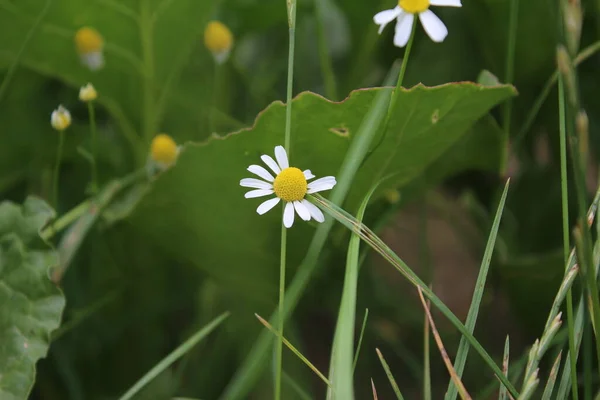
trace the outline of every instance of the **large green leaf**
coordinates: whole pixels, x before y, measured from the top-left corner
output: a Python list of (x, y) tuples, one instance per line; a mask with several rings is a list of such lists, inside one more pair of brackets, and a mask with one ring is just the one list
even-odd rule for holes
[[(200, 48), (202, 32), (217, 0), (121, 0), (53, 0), (47, 14), (27, 45), (19, 61), (21, 65), (48, 76), (54, 77), (76, 88), (89, 81), (93, 82), (100, 94), (98, 101), (108, 109), (134, 144), (136, 139), (136, 131), (143, 131), (146, 140), (160, 127), (162, 114), (177, 86), (186, 85), (178, 80), (194, 47)], [(0, 1), (0, 33), (4, 39), (0, 42), (0, 68), (9, 65), (17, 58), (25, 37), (34, 24), (41, 10), (40, 0)], [(105, 67), (100, 71), (92, 72), (82, 65), (75, 49), (74, 40), (75, 32), (83, 26), (91, 26), (98, 30), (105, 39)], [(195, 115), (181, 108), (177, 118), (195, 120)], [(202, 54), (204, 59), (210, 58), (206, 51)], [(77, 103), (74, 95), (72, 102)]]
[[(149, 236), (178, 258), (196, 265), (243, 298), (270, 303), (276, 295), (276, 276), (281, 218), (279, 209), (260, 217), (255, 210), (261, 200), (245, 200), (238, 180), (251, 175), (245, 170), (249, 165), (259, 163), (261, 154), (272, 153), (274, 146), (282, 142), (285, 120), (285, 109), (282, 103), (276, 102), (266, 109), (258, 118), (253, 128), (200, 144), (186, 144), (176, 165), (156, 180), (138, 206), (130, 220), (140, 231)], [(353, 209), (375, 179), (392, 175), (385, 182), (382, 189), (403, 186), (418, 178), (423, 171), (467, 132), (469, 128), (491, 108), (514, 93), (510, 85), (487, 88), (475, 84), (461, 83), (429, 88), (419, 86), (401, 93), (391, 115), (388, 131), (377, 148), (358, 173), (346, 205), (349, 210)], [(312, 93), (302, 93), (294, 100), (291, 156), (292, 164), (304, 168), (310, 168), (317, 177), (336, 174), (351, 140), (379, 89), (354, 91), (344, 102), (334, 103)], [(294, 268), (304, 254), (311, 229), (309, 224), (299, 223), (290, 231), (289, 265)], [(382, 191), (377, 191), (374, 197), (381, 196)]]
[(47, 354), (51, 332), (59, 326), (65, 303), (65, 299), (61, 292), (49, 279), (48, 271), (50, 267), (57, 264), (58, 254), (40, 239), (39, 230), (53, 215), (53, 210), (42, 200), (29, 197), (22, 206), (8, 202), (0, 203), (0, 305), (0, 335), (1, 339), (0, 352), (0, 398), (4, 400), (26, 399), (35, 380), (35, 363)]

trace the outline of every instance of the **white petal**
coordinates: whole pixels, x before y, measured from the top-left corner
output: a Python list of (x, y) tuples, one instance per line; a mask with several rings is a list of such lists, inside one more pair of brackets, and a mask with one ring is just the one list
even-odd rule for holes
[(412, 27), (414, 19), (414, 14), (407, 13), (403, 13), (398, 17), (398, 21), (395, 28), (394, 45), (398, 47), (404, 47), (407, 43), (410, 37), (412, 31)]
[(282, 146), (276, 146), (275, 149), (275, 156), (277, 161), (279, 165), (282, 170), (287, 168), (289, 167), (289, 163), (286, 151), (285, 150)]
[(286, 228), (290, 228), (293, 224), (294, 220), (294, 207), (292, 203), (288, 202), (285, 207), (284, 211), (283, 220), (284, 225)]
[(304, 171), (303, 172), (306, 180), (314, 179), (312, 178), (316, 177), (312, 174), (311, 170), (308, 169)]
[(302, 203), (298, 201), (294, 201), (293, 204), (296, 211), (301, 218), (305, 221), (310, 221), (311, 217), (310, 213)]
[(448, 30), (442, 21), (430, 10), (427, 10), (419, 14), (419, 17), (424, 29), (432, 40), (435, 42), (442, 42), (448, 34)]
[(281, 170), (273, 158), (267, 155), (262, 155), (264, 156), (261, 156), (262, 161), (277, 175), (281, 172)]
[(435, 6), (442, 6), (457, 7), (462, 7), (461, 0), (430, 0), (430, 5)]
[(314, 220), (320, 223), (324, 222), (324, 216), (321, 210), (316, 206), (309, 201), (305, 199), (303, 201), (302, 199), (302, 204), (307, 208), (311, 215)]
[(274, 177), (264, 168), (258, 165), (252, 165), (247, 168), (249, 172), (253, 173), (266, 180), (270, 182), (274, 182)]
[(261, 189), (257, 189), (259, 190), (254, 190), (250, 191), (245, 194), (245, 198), (254, 198), (261, 197), (275, 193), (273, 192), (275, 191), (271, 189), (267, 190)]
[(264, 201), (266, 202), (261, 203), (257, 209), (257, 213), (261, 215), (265, 214), (267, 212), (277, 205), (279, 203), (280, 199), (276, 196), (275, 198)]
[[(312, 182), (308, 183), (308, 193), (315, 193), (310, 191), (312, 189), (319, 188), (323, 186), (327, 186), (329, 190), (330, 189), (333, 188), (337, 182), (336, 181), (335, 177), (331, 176), (327, 176), (327, 177), (320, 178)], [(328, 190), (326, 189), (321, 189), (317, 191), (324, 190)]]
[(387, 24), (388, 24), (396, 18), (403, 12), (398, 6), (393, 9), (381, 11), (374, 16), (373, 20), (376, 24), (380, 25), (378, 33), (381, 33)]
[(253, 178), (245, 178), (240, 181), (240, 185), (243, 187), (246, 187), (260, 189), (272, 189), (273, 187), (272, 183), (265, 182), (261, 180)]

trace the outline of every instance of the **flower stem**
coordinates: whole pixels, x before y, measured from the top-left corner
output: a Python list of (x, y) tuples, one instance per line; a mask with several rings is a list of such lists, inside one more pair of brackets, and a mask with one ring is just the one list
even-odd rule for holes
[[(274, 400), (281, 400), (282, 360), (284, 325), (285, 316), (284, 312), (285, 288), (286, 258), (287, 236), (287, 229), (282, 223), (281, 240), (280, 265), (279, 296), (278, 313), (278, 329), (279, 333), (276, 351), (275, 380), (275, 387)], [(287, 6), (289, 29), (289, 42), (288, 65), (287, 88), (286, 113), (284, 146), (289, 158), (290, 156), (291, 129), (292, 115), (292, 99), (293, 87), (294, 65), (295, 41), (296, 11), (296, 0), (287, 0)]]
[[(566, 120), (564, 98), (564, 85), (562, 77), (559, 75), (559, 92), (560, 146), (561, 176), (561, 184), (563, 235), (563, 252), (565, 267), (568, 268), (570, 251), (570, 228), (568, 210), (568, 186), (567, 163), (566, 134)], [(578, 400), (577, 379), (576, 373), (577, 361), (577, 355), (575, 349), (574, 317), (572, 292), (570, 288), (566, 294), (567, 309), (568, 339), (571, 370), (572, 396), (574, 400)]]
[(59, 181), (60, 165), (62, 157), (63, 150), (64, 144), (64, 135), (65, 131), (60, 129), (59, 133), (59, 143), (57, 149), (56, 163), (54, 168), (53, 177), (53, 207), (58, 211), (58, 191)]
[(403, 57), (402, 64), (397, 83), (393, 101), (390, 105), (390, 110), (392, 107), (394, 102), (397, 97), (403, 83), (408, 63), (408, 61), (411, 51), (414, 40), (417, 24), (417, 20), (416, 16), (413, 20), (412, 28), (409, 40)]
[[(510, 84), (514, 81), (514, 65), (518, 22), (519, 0), (511, 0), (509, 5), (510, 9), (508, 39), (505, 72), (505, 83)], [(508, 148), (510, 137), (510, 133), (512, 109), (512, 98), (506, 101), (504, 110), (503, 119), (504, 143), (504, 150), (505, 152), (502, 161), (501, 171), (505, 171), (508, 161)]]
[(92, 149), (92, 161), (91, 165), (92, 169), (92, 174), (91, 193), (96, 194), (98, 190), (97, 164), (97, 131), (95, 117), (95, 111), (93, 101), (89, 101), (88, 104), (89, 118), (90, 122)]

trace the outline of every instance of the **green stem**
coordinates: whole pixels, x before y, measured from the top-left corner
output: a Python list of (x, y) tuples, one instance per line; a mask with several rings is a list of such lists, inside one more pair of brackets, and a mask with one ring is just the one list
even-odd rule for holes
[(53, 174), (53, 206), (57, 212), (58, 210), (58, 196), (59, 180), (60, 166), (63, 152), (65, 131), (60, 129), (59, 134), (59, 143), (57, 148), (57, 152), (56, 161)]
[(323, 6), (324, 8), (324, 1), (318, 0), (314, 2), (316, 19), (317, 19), (316, 29), (318, 43), (318, 50), (325, 88), (325, 95), (331, 100), (337, 100), (337, 84), (335, 75), (333, 69), (331, 55), (328, 45), (325, 29), (326, 24), (325, 20)]
[(390, 111), (393, 107), (396, 99), (397, 98), (402, 86), (407, 68), (409, 57), (411, 53), (412, 47), (414, 40), (417, 24), (417, 19), (416, 16), (413, 20), (412, 28), (409, 40), (405, 50), (401, 68), (396, 86), (396, 90), (394, 94), (394, 98), (390, 104)]
[(153, 92), (155, 71), (154, 68), (153, 30), (152, 14), (148, 0), (140, 0), (140, 21), (139, 25), (143, 59), (144, 70), (142, 108), (143, 118), (142, 116), (143, 132), (143, 136), (148, 146), (151, 138), (154, 134), (154, 96)]
[[(561, 171), (561, 189), (562, 205), (563, 239), (563, 255), (565, 266), (568, 269), (570, 250), (570, 229), (568, 209), (568, 186), (567, 163), (566, 128), (566, 120), (564, 98), (564, 85), (562, 77), (559, 77), (559, 108), (560, 130), (560, 149)], [(568, 339), (569, 343), (569, 359), (571, 367), (571, 379), (573, 400), (578, 400), (576, 369), (576, 362), (574, 324), (573, 307), (572, 290), (569, 289), (566, 296), (567, 306)]]
[(93, 104), (93, 100), (88, 102), (88, 107), (90, 123), (92, 148), (92, 187), (91, 185), (92, 194), (96, 194), (98, 190), (97, 164), (97, 131), (95, 117), (95, 109)]
[[(275, 400), (281, 400), (282, 357), (284, 328), (285, 283), (286, 263), (287, 229), (282, 223), (281, 240), (280, 265), (279, 296), (278, 313), (277, 317), (279, 332), (276, 354), (275, 379), (275, 391), (274, 396)], [(294, 65), (295, 42), (296, 0), (287, 0), (287, 6), (289, 26), (289, 42), (288, 65), (287, 88), (286, 113), (286, 119), (284, 145), (289, 159), (290, 155), (291, 128), (292, 116), (292, 99), (293, 87)]]
[[(505, 83), (509, 84), (513, 83), (514, 78), (515, 54), (518, 23), (519, 0), (511, 0), (510, 7), (509, 28), (506, 60), (505, 73)], [(506, 101), (503, 117), (504, 147), (504, 155), (502, 161), (501, 171), (505, 171), (508, 161), (508, 149), (510, 138), (511, 119), (512, 111), (512, 98)]]

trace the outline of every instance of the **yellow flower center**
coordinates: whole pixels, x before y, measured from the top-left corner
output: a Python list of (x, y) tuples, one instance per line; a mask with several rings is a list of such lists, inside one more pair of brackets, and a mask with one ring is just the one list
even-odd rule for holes
[(303, 172), (299, 169), (294, 167), (290, 167), (285, 169), (277, 175), (273, 184), (276, 196), (287, 202), (302, 200), (306, 194), (307, 190), (307, 182)]
[(153, 140), (151, 146), (151, 156), (154, 161), (162, 164), (169, 165), (175, 162), (177, 157), (178, 153), (177, 145), (171, 137), (165, 134), (158, 134)]
[(233, 44), (233, 35), (227, 26), (218, 21), (210, 21), (207, 26), (204, 33), (204, 41), (207, 48), (214, 53), (221, 53), (230, 50)]
[(102, 36), (94, 29), (89, 27), (83, 27), (76, 32), (75, 38), (75, 42), (77, 49), (80, 54), (85, 54), (102, 51), (104, 43)]
[(430, 5), (430, 0), (399, 0), (398, 4), (404, 11), (408, 13), (417, 14), (427, 10)]

